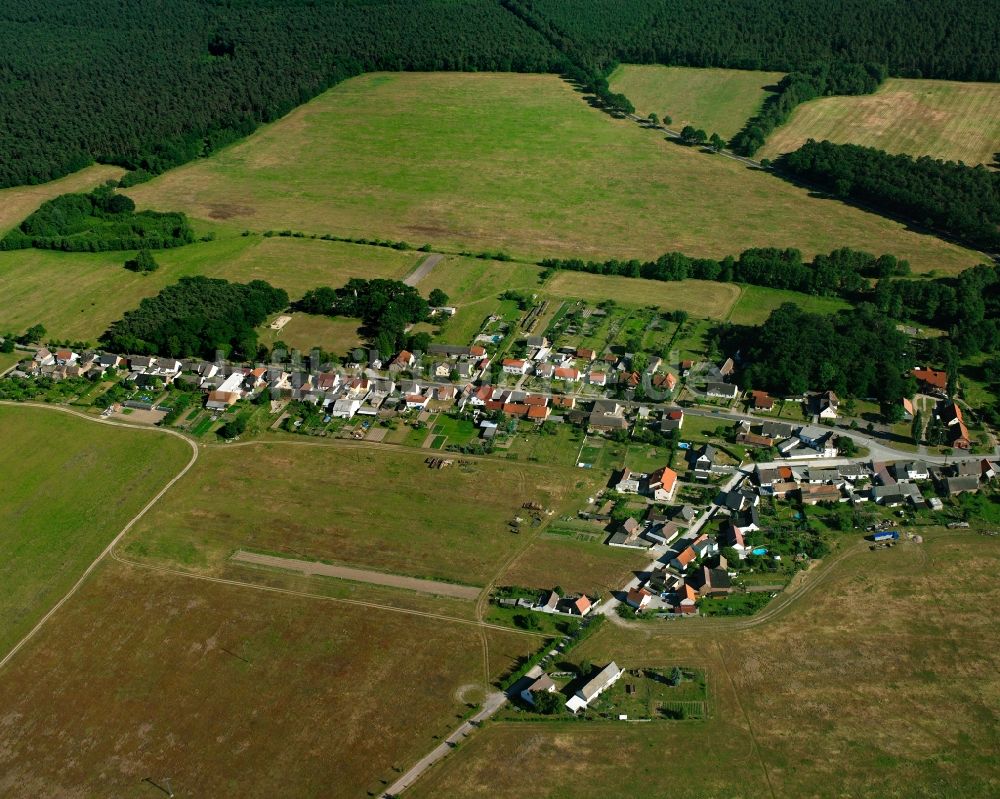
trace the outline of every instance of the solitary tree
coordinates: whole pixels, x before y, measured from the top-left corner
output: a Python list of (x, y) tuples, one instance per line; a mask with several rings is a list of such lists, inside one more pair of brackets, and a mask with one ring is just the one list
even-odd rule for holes
[(444, 291), (439, 288), (435, 288), (430, 293), (428, 299), (430, 305), (434, 307), (439, 307), (447, 305), (449, 297)]
[(135, 272), (146, 273), (155, 271), (159, 266), (148, 249), (142, 249), (137, 253), (136, 257), (125, 262), (125, 268)]
[(709, 139), (709, 145), (714, 152), (719, 152), (725, 147), (725, 142), (717, 133), (713, 132)]
[(665, 113), (662, 117), (662, 123), (665, 127), (671, 125), (673, 121), (671, 116)]

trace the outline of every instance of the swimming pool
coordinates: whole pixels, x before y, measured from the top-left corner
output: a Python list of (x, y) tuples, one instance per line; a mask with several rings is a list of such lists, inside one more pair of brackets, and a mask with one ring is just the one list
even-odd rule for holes
[(764, 555), (768, 551), (766, 547), (755, 547), (752, 551), (752, 555)]

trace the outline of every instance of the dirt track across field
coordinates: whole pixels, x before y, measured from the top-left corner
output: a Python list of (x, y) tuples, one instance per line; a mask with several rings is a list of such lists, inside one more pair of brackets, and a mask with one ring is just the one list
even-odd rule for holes
[(475, 601), (481, 592), (480, 588), (390, 574), (380, 572), (333, 565), (317, 562), (253, 553), (240, 550), (232, 556), (232, 561), (296, 571), (309, 575), (320, 575), (366, 583), (405, 589), (431, 594)]
[(415, 286), (429, 274), (439, 262), (443, 259), (443, 255), (435, 253), (428, 256), (418, 265), (416, 269), (404, 278), (402, 282), (409, 286)]

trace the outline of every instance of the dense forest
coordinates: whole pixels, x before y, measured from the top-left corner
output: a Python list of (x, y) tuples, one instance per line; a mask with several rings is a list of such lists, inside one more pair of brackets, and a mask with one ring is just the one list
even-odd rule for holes
[(799, 149), (781, 156), (776, 164), (779, 171), (821, 187), (841, 198), (860, 202), (886, 212), (902, 216), (947, 233), (976, 247), (991, 251), (1000, 250), (1000, 174), (981, 165), (972, 167), (957, 162), (937, 160), (927, 156), (916, 158), (903, 154), (893, 155), (874, 148), (810, 140)]
[(293, 309), (308, 313), (361, 318), (362, 324), (361, 331), (385, 359), (405, 347), (425, 350), (430, 341), (429, 334), (419, 334), (418, 344), (413, 342), (416, 337), (407, 336), (406, 329), (410, 324), (428, 319), (430, 308), (428, 301), (420, 296), (416, 289), (400, 281), (380, 278), (368, 280), (354, 278), (339, 289), (320, 287), (306, 292), (302, 299), (294, 303)]
[(156, 4), (105, 0), (8, 0), (0, 6), (0, 186), (43, 182), (99, 160), (137, 170), (123, 185), (216, 150), (349, 76), (372, 70), (445, 70), (558, 71), (582, 81), (612, 109), (629, 110), (628, 99), (610, 93), (602, 77), (616, 60), (795, 71), (830, 62), (884, 64), (891, 74), (978, 80), (1000, 80), (1000, 20), (996, 0), (975, 5), (951, 0), (792, 0), (778, 5), (757, 0), (374, 0), (184, 0)]
[(804, 311), (788, 302), (775, 310), (762, 326), (752, 328), (732, 327), (724, 336), (730, 351), (740, 351), (742, 361), (747, 364), (740, 377), (741, 385), (773, 392), (781, 396), (796, 395), (817, 387), (833, 390), (842, 396), (873, 397), (879, 401), (884, 411), (901, 405), (902, 398), (913, 396), (917, 386), (909, 373), (913, 363), (909, 339), (897, 330), (894, 324), (869, 305), (827, 316)]
[(134, 249), (162, 249), (194, 242), (194, 234), (184, 214), (149, 211), (136, 212), (132, 198), (114, 192), (108, 187), (101, 187), (88, 194), (65, 194), (45, 202), (16, 228), (0, 240), (0, 250), (34, 248), (92, 252)]
[(258, 280), (245, 284), (231, 283), (225, 280), (196, 276), (181, 278), (179, 282), (165, 287), (156, 296), (143, 299), (138, 308), (127, 312), (102, 335), (99, 343), (113, 352), (144, 355), (215, 358), (218, 352), (235, 359), (254, 359), (258, 353), (257, 328), (270, 314), (288, 307), (288, 297), (285, 291)]
[(712, 66), (792, 72), (818, 62), (835, 61), (883, 64), (893, 76), (985, 81), (1000, 81), (1000, 8), (995, 0), (972, 4), (961, 0), (663, 0), (513, 0), (544, 20), (553, 38), (572, 44), (573, 52), (589, 59), (592, 66), (601, 70), (614, 62)]

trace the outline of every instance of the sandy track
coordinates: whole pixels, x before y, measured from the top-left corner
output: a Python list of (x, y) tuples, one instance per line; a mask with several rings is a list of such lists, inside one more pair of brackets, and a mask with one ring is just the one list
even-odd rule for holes
[(405, 589), (430, 594), (474, 601), (478, 599), (482, 589), (475, 587), (410, 577), (310, 561), (261, 554), (240, 550), (233, 555), (231, 559), (238, 562), (296, 571), (308, 575), (319, 575), (366, 583)]

